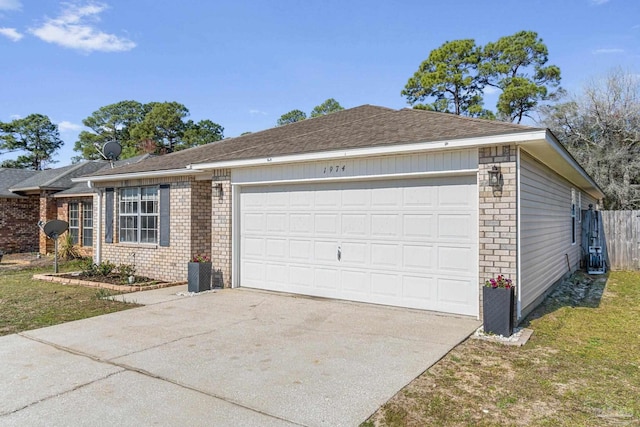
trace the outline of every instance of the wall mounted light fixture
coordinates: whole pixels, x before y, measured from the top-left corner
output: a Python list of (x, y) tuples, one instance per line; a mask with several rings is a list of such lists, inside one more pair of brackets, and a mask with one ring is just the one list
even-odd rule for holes
[(216, 198), (221, 199), (223, 195), (223, 188), (222, 183), (217, 183), (213, 184), (213, 193)]
[(497, 189), (501, 188), (503, 184), (503, 177), (500, 168), (494, 165), (488, 172), (489, 178), (489, 184), (492, 188)]

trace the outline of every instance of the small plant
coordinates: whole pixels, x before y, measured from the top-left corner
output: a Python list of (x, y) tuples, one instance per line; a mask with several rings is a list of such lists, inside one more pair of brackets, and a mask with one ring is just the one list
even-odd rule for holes
[(66, 260), (70, 260), (78, 258), (82, 258), (77, 248), (74, 243), (73, 238), (71, 234), (67, 232), (62, 240), (62, 243), (59, 249), (59, 254), (61, 258)]
[(101, 276), (108, 276), (113, 272), (116, 267), (116, 265), (108, 261), (104, 261), (102, 262), (96, 266), (97, 270), (97, 274)]
[(129, 264), (121, 264), (115, 268), (115, 274), (117, 274), (122, 282), (122, 283), (127, 284), (125, 283), (130, 283), (130, 277), (134, 277), (135, 282), (135, 274), (136, 270), (135, 265)]
[(192, 257), (191, 262), (199, 263), (210, 262), (211, 260), (209, 256), (207, 255), (201, 254), (197, 254)]
[(112, 296), (111, 291), (107, 289), (101, 288), (96, 292), (96, 298), (99, 300), (105, 299), (111, 296)]
[(507, 278), (503, 275), (499, 275), (495, 278), (493, 278), (486, 280), (485, 285), (486, 287), (497, 288), (507, 288), (505, 289), (515, 288), (515, 286), (512, 281), (512, 280)]
[(80, 266), (82, 271), (81, 272), (81, 276), (90, 277), (96, 276), (98, 274), (97, 269), (97, 265), (92, 262), (94, 261), (90, 258), (86, 258), (88, 259), (83, 260)]

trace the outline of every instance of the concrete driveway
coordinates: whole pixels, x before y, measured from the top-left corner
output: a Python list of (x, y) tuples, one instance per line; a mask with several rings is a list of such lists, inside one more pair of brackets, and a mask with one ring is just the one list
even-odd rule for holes
[(438, 360), (475, 330), (481, 324), (474, 319), (356, 303), (306, 298), (240, 289), (206, 293), (191, 297), (176, 295), (180, 288), (168, 288), (125, 296), (147, 306), (0, 338), (0, 425), (60, 426), (75, 425), (107, 426), (182, 425), (211, 426), (353, 426), (359, 424), (405, 385)]

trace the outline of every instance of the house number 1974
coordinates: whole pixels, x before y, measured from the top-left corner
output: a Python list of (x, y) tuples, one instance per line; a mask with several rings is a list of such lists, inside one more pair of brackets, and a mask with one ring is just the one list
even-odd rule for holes
[(338, 173), (342, 171), (345, 171), (346, 167), (346, 165), (332, 165), (330, 166), (325, 166), (323, 172), (325, 174)]

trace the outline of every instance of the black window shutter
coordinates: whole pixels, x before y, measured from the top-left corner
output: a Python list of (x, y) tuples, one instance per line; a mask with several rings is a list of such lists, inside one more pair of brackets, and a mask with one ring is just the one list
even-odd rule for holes
[(170, 184), (160, 184), (159, 203), (159, 212), (160, 216), (159, 221), (159, 245), (167, 248), (170, 244)]
[(114, 198), (114, 188), (107, 188), (105, 194), (105, 243), (113, 243), (113, 230)]

